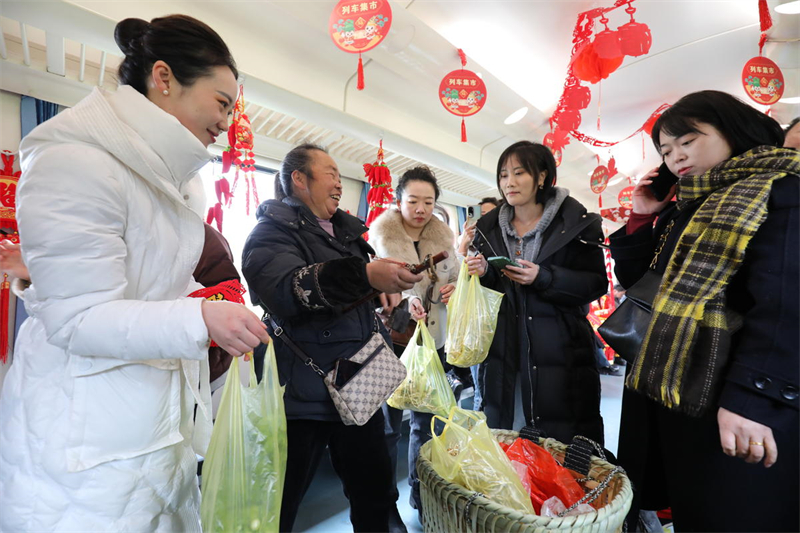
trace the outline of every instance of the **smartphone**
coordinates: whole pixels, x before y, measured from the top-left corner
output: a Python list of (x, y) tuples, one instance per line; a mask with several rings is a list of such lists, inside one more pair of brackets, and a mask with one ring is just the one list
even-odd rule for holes
[(470, 206), (467, 209), (467, 217), (470, 219), (474, 218), (474, 207)]
[(336, 370), (334, 384), (337, 389), (342, 387), (360, 370), (363, 365), (360, 363), (354, 362), (348, 359), (341, 358), (336, 361)]
[(493, 266), (499, 270), (501, 270), (507, 266), (511, 266), (521, 268), (523, 268), (523, 266), (513, 261), (509, 258), (502, 256), (496, 256), (494, 257), (489, 257), (487, 260), (489, 264)]
[(678, 177), (671, 173), (665, 162), (658, 168), (658, 175), (652, 179), (653, 183), (648, 186), (651, 190), (656, 200), (663, 201), (670, 192), (670, 190), (674, 184), (678, 182)]

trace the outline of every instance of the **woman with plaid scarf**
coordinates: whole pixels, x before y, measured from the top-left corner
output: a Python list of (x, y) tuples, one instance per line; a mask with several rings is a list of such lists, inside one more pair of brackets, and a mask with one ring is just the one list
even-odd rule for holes
[(781, 147), (784, 134), (776, 121), (724, 92), (703, 91), (683, 97), (657, 120), (651, 136), (668, 169), (679, 180), (663, 201), (657, 200), (650, 188), (659, 171), (651, 171), (635, 186), (633, 214), (626, 227), (610, 236), (617, 276), (626, 289), (638, 281), (651, 265), (662, 278), (641, 350), (629, 364), (624, 396), (619, 457), (637, 489), (631, 517), (640, 509), (672, 509), (676, 531), (798, 531), (799, 489), (798, 389), (800, 320), (798, 299), (800, 224), (800, 154)]

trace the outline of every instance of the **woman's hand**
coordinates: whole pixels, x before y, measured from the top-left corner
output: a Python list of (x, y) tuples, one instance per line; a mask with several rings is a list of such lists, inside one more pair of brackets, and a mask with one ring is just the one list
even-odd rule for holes
[(455, 289), (455, 284), (447, 284), (440, 289), (441, 299), (442, 303), (448, 304), (450, 298), (452, 294)]
[(462, 256), (466, 256), (469, 250), (469, 246), (473, 241), (475, 236), (476, 230), (476, 223), (470, 224), (469, 225), (469, 221), (465, 221), (462, 234), (461, 234), (459, 242), (458, 253)]
[(466, 257), (465, 260), (468, 266), (468, 274), (473, 275), (483, 276), (485, 273), (488, 266), (488, 263), (482, 254), (472, 257)]
[(266, 325), (252, 312), (243, 305), (231, 302), (202, 300), (202, 315), (210, 336), (223, 350), (236, 357), (249, 353), (262, 342), (266, 344), (270, 342), (270, 338), (266, 330)]
[(654, 179), (658, 174), (658, 168), (655, 168), (641, 178), (634, 188), (633, 195), (633, 213), (648, 215), (661, 212), (671, 200), (675, 193), (675, 184), (671, 189), (670, 193), (666, 195), (664, 200), (658, 201), (653, 194), (652, 190), (648, 186), (652, 184)]
[(539, 265), (525, 260), (517, 260), (515, 261), (524, 267), (522, 268), (510, 266), (504, 267), (502, 273), (511, 280), (522, 285), (528, 285), (532, 284), (538, 275), (539, 271)]
[(388, 259), (390, 260), (376, 260), (368, 263), (366, 269), (369, 282), (372, 287), (386, 293), (397, 293), (410, 289), (417, 283), (423, 279), (423, 274), (414, 274), (410, 271), (399, 261)]
[(4, 240), (0, 242), (0, 271), (10, 275), (10, 276), (30, 281), (30, 274), (21, 257), (20, 249), (20, 245), (12, 243), (11, 241)]
[(409, 310), (412, 317), (416, 321), (424, 319), (427, 315), (421, 301), (418, 297), (413, 297), (410, 301), (409, 306)]
[(726, 455), (738, 457), (749, 463), (758, 463), (764, 458), (764, 465), (767, 469), (776, 463), (778, 455), (777, 445), (774, 439), (772, 430), (768, 427), (732, 412), (724, 408), (720, 408), (717, 416), (720, 434), (720, 440), (723, 451)]

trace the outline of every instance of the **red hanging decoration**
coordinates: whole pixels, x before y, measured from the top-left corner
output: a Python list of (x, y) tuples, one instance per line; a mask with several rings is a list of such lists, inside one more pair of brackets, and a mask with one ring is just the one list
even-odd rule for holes
[(613, 208), (609, 208), (601, 209), (600, 212), (601, 217), (610, 221), (615, 222), (622, 224), (628, 223), (627, 222), (632, 210), (631, 208), (621, 207), (615, 207)]
[(622, 55), (605, 59), (600, 58), (595, 48), (595, 43), (591, 42), (585, 44), (573, 58), (573, 62), (571, 66), (573, 75), (581, 80), (594, 84), (606, 78), (618, 68), (622, 63), (624, 59)]
[(763, 47), (767, 40), (767, 36), (766, 32), (771, 28), (773, 24), (769, 10), (769, 7), (766, 0), (759, 0), (759, 14), (761, 35), (759, 41), (759, 55), (763, 55)]
[(621, 53), (627, 56), (637, 57), (648, 53), (652, 43), (652, 37), (649, 27), (645, 24), (639, 23), (635, 21), (634, 16), (636, 9), (629, 5), (624, 11), (630, 15), (630, 22), (623, 25), (618, 28), (620, 48)]
[(335, 45), (340, 49), (346, 52), (359, 54), (359, 59), (357, 73), (357, 90), (364, 90), (364, 75), (361, 54), (374, 48), (383, 41), (391, 28), (392, 18), (392, 11), (388, 0), (340, 0), (336, 5), (331, 14), (328, 25), (329, 33)]
[[(218, 284), (213, 286), (200, 289), (189, 294), (188, 297), (201, 298), (212, 301), (225, 301), (242, 304), (246, 304), (243, 296), (247, 291), (239, 280), (233, 279)], [(219, 346), (212, 338), (211, 347)]]
[(594, 41), (594, 49), (600, 59), (612, 59), (617, 58), (623, 55), (620, 44), (620, 36), (617, 31), (613, 31), (608, 28), (609, 19), (602, 14), (600, 21), (606, 28), (597, 34)]
[(588, 87), (577, 84), (565, 87), (563, 98), (563, 102), (565, 107), (573, 109), (580, 110), (587, 108), (591, 100), (591, 91)]
[(756, 56), (748, 61), (744, 67), (741, 76), (741, 81), (746, 93), (750, 99), (761, 105), (771, 105), (777, 102), (783, 96), (784, 90), (784, 78), (781, 70), (776, 63), (765, 57), (761, 56)]
[(606, 188), (610, 177), (608, 168), (603, 165), (598, 165), (593, 172), (590, 179), (590, 189), (596, 194), (601, 194)]
[[(19, 245), (18, 227), (15, 216), (16, 204), (16, 189), (21, 172), (14, 170), (15, 157), (12, 152), (3, 150), (1, 154), (3, 166), (0, 172), (0, 228), (4, 230), (0, 236), (0, 240), (7, 240)], [(5, 273), (0, 286), (0, 363), (6, 363), (10, 354), (9, 323), (11, 311), (10, 306), (10, 285), (8, 277)]]
[(620, 206), (627, 209), (632, 209), (633, 203), (633, 196), (634, 186), (628, 186), (621, 190), (618, 195), (618, 201)]
[[(439, 98), (441, 103), (450, 113), (462, 117), (461, 134), (461, 142), (467, 142), (466, 125), (463, 117), (474, 115), (485, 106), (487, 97), (486, 87), (482, 79), (474, 72), (462, 68), (449, 73), (441, 80), (439, 88)], [(463, 67), (466, 65), (466, 57), (462, 49), (457, 50)]]
[[(223, 155), (223, 173), (227, 173), (232, 165), (236, 169), (232, 186), (224, 197), (226, 205), (230, 205), (231, 199), (235, 194), (238, 183), (240, 171), (243, 173), (247, 189), (245, 205), (247, 215), (250, 215), (250, 191), (252, 190), (257, 207), (258, 197), (255, 179), (254, 138), (249, 118), (245, 112), (245, 103), (243, 95), (243, 86), (240, 86), (240, 91), (233, 111), (232, 122), (228, 131), (228, 139), (229, 145)], [(222, 195), (218, 194), (218, 200), (222, 202)]]
[[(390, 207), (393, 201), (393, 190), (391, 186), (391, 176), (388, 168), (384, 161), (384, 152), (381, 139), (379, 144), (379, 148), (375, 162), (371, 164), (364, 164), (363, 167), (370, 187), (367, 197), (369, 209), (366, 224), (369, 227), (374, 219)], [(368, 241), (368, 233), (364, 233), (363, 237)]]

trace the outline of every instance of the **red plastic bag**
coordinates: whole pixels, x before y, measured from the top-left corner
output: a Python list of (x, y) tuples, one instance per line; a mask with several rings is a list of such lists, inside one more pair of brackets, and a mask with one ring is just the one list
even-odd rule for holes
[[(569, 470), (558, 464), (549, 452), (540, 446), (527, 439), (519, 438), (512, 444), (505, 451), (521, 478), (524, 486), (530, 493), (532, 503), (537, 514), (540, 514), (543, 503), (551, 497), (556, 496), (562, 501), (567, 508), (585, 496), (585, 492), (577, 482)], [(525, 465), (525, 470), (519, 467)]]

